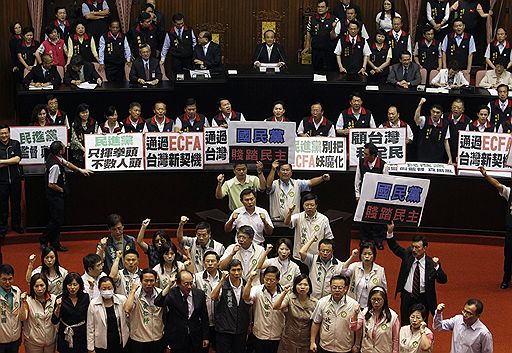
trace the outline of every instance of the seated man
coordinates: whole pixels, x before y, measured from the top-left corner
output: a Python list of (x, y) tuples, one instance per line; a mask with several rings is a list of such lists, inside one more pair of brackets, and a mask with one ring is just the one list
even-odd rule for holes
[(335, 137), (335, 127), (333, 122), (324, 117), (323, 112), (324, 112), (321, 103), (316, 102), (312, 104), (310, 109), (311, 113), (311, 117), (304, 117), (301, 121), (297, 129), (297, 135), (300, 137), (309, 137), (318, 136), (331, 137)]
[(201, 31), (197, 39), (198, 43), (194, 48), (193, 58), (193, 62), (196, 69), (206, 69), (212, 72), (221, 72), (223, 68), (222, 61), (222, 56), (221, 49), (220, 45), (212, 41), (212, 34), (207, 31)]
[(392, 65), (387, 79), (387, 83), (400, 87), (404, 88), (408, 88), (411, 86), (416, 86), (420, 84), (422, 79), (419, 65), (411, 61), (411, 53), (408, 51), (403, 51), (400, 56), (400, 63)]
[(48, 117), (49, 117), (51, 125), (65, 125), (69, 130), (70, 126), (68, 119), (67, 113), (59, 108), (59, 103), (57, 97), (53, 95), (48, 95), (47, 98)]
[(502, 126), (503, 132), (508, 133), (512, 132), (512, 99), (509, 99), (509, 86), (504, 84), (497, 86), (498, 98), (488, 103), (488, 106), (490, 110), (489, 120), (494, 122), (495, 126)]
[(494, 124), (494, 120), (489, 120), (489, 115), (490, 111), (489, 106), (483, 105), (477, 108), (477, 118), (471, 123), (466, 126), (466, 131), (489, 132), (495, 132), (502, 133), (502, 125), (497, 126)]
[(264, 234), (269, 235), (273, 234), (274, 226), (267, 211), (260, 207), (256, 206), (256, 192), (251, 188), (247, 188), (240, 193), (240, 201), (242, 202), (243, 206), (234, 210), (224, 227), (226, 234), (236, 228), (237, 230), (244, 225), (249, 225), (254, 229), (255, 233), (254, 242), (261, 245), (265, 242)]
[(431, 86), (438, 87), (444, 87), (450, 89), (454, 89), (469, 85), (469, 83), (464, 76), (463, 72), (460, 69), (459, 64), (455, 61), (453, 61), (449, 64), (447, 69), (441, 69), (437, 75), (430, 82)]
[(349, 128), (376, 128), (375, 121), (371, 111), (363, 106), (363, 102), (362, 95), (358, 92), (352, 92), (349, 97), (349, 107), (341, 112), (336, 123), (336, 134), (343, 136), (349, 136)]
[(411, 144), (414, 138), (412, 130), (410, 126), (404, 121), (400, 119), (400, 114), (398, 111), (396, 106), (389, 106), (387, 113), (388, 120), (384, 123), (379, 126), (379, 128), (406, 128), (406, 144)]
[(480, 87), (489, 89), (490, 88), (496, 89), (498, 86), (503, 84), (509, 86), (507, 87), (512, 88), (512, 74), (505, 70), (505, 62), (500, 58), (495, 61), (494, 66), (495, 64), (495, 69), (492, 70), (488, 70), (483, 78), (480, 82), (478, 86)]
[(173, 130), (176, 132), (202, 132), (205, 127), (209, 127), (209, 123), (207, 118), (202, 114), (197, 113), (197, 104), (195, 98), (188, 98), (185, 102), (184, 113), (176, 117)]
[(219, 113), (212, 118), (212, 127), (218, 127), (218, 126), (226, 128), (228, 127), (229, 122), (234, 121), (246, 121), (243, 113), (234, 111), (229, 100), (225, 98), (221, 98), (217, 102)]
[(61, 78), (59, 74), (55, 65), (53, 65), (53, 60), (50, 55), (46, 54), (42, 54), (42, 63), (34, 67), (27, 75), (24, 79), (24, 83), (31, 86), (40, 87), (46, 87), (52, 84), (55, 89), (59, 86), (61, 82)]
[(145, 120), (145, 122), (148, 132), (172, 132), (172, 130), (174, 123), (172, 119), (166, 116), (166, 104), (160, 101), (155, 102), (153, 112), (154, 112), (154, 116)]
[(147, 44), (140, 46), (139, 53), (140, 57), (135, 60), (132, 65), (129, 75), (129, 79), (130, 83), (138, 83), (142, 85), (147, 85), (156, 86), (162, 79), (162, 75), (160, 67), (159, 61), (151, 56), (151, 47)]
[(253, 58), (253, 62), (255, 67), (259, 68), (261, 65), (261, 63), (277, 63), (280, 68), (286, 65), (286, 58), (284, 48), (279, 44), (275, 42), (275, 32), (270, 29), (264, 32), (264, 43), (257, 44)]
[(129, 116), (123, 121), (125, 129), (125, 132), (129, 133), (136, 132), (147, 132), (148, 130), (145, 120), (141, 117), (142, 108), (139, 102), (132, 102), (129, 106)]
[(64, 83), (67, 85), (73, 85), (77, 86), (84, 82), (95, 83), (101, 87), (102, 81), (99, 75), (92, 64), (88, 62), (84, 61), (80, 55), (75, 55), (71, 60), (70, 67), (68, 67), (65, 73), (64, 78)]

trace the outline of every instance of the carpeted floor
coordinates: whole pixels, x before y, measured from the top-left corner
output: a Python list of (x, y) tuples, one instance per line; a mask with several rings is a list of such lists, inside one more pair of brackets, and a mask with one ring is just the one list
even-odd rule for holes
[[(512, 289), (504, 290), (499, 289), (502, 273), (503, 248), (499, 246), (432, 242), (427, 251), (430, 256), (438, 256), (444, 269), (448, 276), (448, 283), (444, 285), (437, 285), (438, 301), (446, 303), (445, 317), (460, 313), (464, 302), (471, 297), (478, 298), (484, 302), (484, 312), (481, 318), (494, 335), (494, 353), (509, 353), (511, 350), (507, 338), (510, 333), (507, 317), (512, 316)], [(38, 257), (36, 264), (40, 262), (40, 252), (38, 244), (13, 244), (2, 247), (4, 262), (12, 264), (16, 272), (15, 276), (16, 284), (24, 290), (28, 289), (24, 279), (29, 255), (34, 252)], [(64, 241), (64, 245), (69, 247), (70, 251), (66, 253), (61, 253), (60, 261), (62, 266), (69, 270), (83, 273), (82, 256), (95, 251), (96, 241), (88, 240), (79, 241)], [(387, 247), (384, 251), (379, 253), (376, 262), (386, 269), (392, 308), (398, 312), (399, 308), (399, 298), (393, 299), (400, 262)], [(434, 332), (435, 340), (433, 352), (450, 352), (450, 346), (451, 334), (447, 332)], [(141, 267), (147, 266), (147, 257), (141, 256)], [(410, 242), (401, 242), (402, 246), (408, 246)], [(357, 246), (358, 241), (352, 241), (352, 246)]]

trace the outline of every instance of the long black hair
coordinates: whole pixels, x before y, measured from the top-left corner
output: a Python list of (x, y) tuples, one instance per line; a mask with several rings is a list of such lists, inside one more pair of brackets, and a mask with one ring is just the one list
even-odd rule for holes
[(161, 273), (164, 274), (165, 272), (165, 264), (164, 255), (168, 253), (170, 250), (174, 252), (175, 256), (172, 262), (172, 269), (176, 269), (177, 271), (177, 254), (178, 254), (176, 246), (171, 242), (167, 242), (167, 243), (162, 244), (159, 249), (159, 263), (161, 267)]
[(369, 293), (368, 298), (368, 309), (366, 314), (365, 315), (365, 320), (369, 320), (371, 318), (373, 309), (373, 305), (371, 301), (372, 296), (375, 294), (380, 293), (384, 301), (381, 313), (379, 319), (383, 316), (387, 317), (386, 318), (386, 322), (389, 323), (391, 320), (391, 312), (389, 308), (387, 292), (384, 288), (379, 286), (374, 286)]
[(77, 292), (77, 297), (79, 297), (85, 294), (84, 289), (84, 283), (79, 273), (75, 272), (71, 272), (66, 275), (66, 276), (63, 281), (63, 288), (62, 297), (65, 298), (69, 297), (69, 291), (66, 285), (70, 284), (74, 279), (79, 285), (79, 289)]
[(380, 19), (383, 20), (385, 19), (385, 15), (384, 4), (385, 1), (389, 1), (391, 4), (390, 15), (391, 13), (391, 19), (396, 18), (395, 5), (393, 0), (383, 0), (381, 10), (381, 14)]
[(53, 252), (55, 259), (54, 264), (54, 268), (56, 273), (60, 278), (62, 275), (59, 268), (60, 266), (59, 262), (58, 253), (53, 247), (49, 246), (47, 247), (43, 247), (41, 255), (41, 273), (47, 277), (49, 277), (50, 273), (50, 268), (45, 264), (44, 259), (44, 258), (52, 252)]

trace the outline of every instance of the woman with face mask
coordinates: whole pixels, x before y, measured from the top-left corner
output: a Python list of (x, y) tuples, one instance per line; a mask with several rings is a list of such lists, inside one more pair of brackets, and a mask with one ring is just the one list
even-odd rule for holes
[(99, 297), (95, 298), (90, 302), (87, 315), (87, 349), (89, 352), (102, 353), (123, 353), (129, 337), (129, 331), (123, 305), (126, 300), (126, 296), (114, 293), (115, 288), (113, 278), (106, 276), (99, 280), (98, 285), (100, 293)]
[(22, 315), (25, 349), (26, 353), (37, 353), (35, 352), (51, 353), (55, 352), (56, 332), (56, 327), (51, 323), (51, 319), (55, 305), (56, 296), (48, 292), (48, 281), (44, 275), (40, 273), (35, 273), (30, 280), (30, 289), (29, 294), (23, 304), (24, 313)]
[(89, 295), (84, 292), (84, 283), (80, 275), (76, 272), (70, 272), (64, 279), (62, 296), (57, 298), (54, 312), (52, 316), (52, 323), (55, 325), (59, 324), (57, 336), (57, 349), (59, 353), (87, 353), (86, 336), (86, 326), (87, 312), (89, 304)]

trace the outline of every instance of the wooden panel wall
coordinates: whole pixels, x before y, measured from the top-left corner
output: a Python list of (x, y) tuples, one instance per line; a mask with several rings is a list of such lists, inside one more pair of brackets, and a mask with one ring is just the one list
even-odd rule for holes
[[(157, 7), (165, 16), (167, 27), (171, 24), (172, 13), (181, 12), (186, 16), (186, 22), (194, 27), (198, 24), (210, 22), (228, 25), (228, 45), (224, 53), (230, 64), (240, 64), (250, 62), (258, 36), (255, 21), (255, 16), (259, 11), (266, 10), (276, 11), (284, 16), (281, 26), (281, 42), (284, 46), (290, 60), (295, 60), (298, 51), (301, 47), (303, 34), (300, 30), (302, 18), (300, 10), (316, 10), (316, 0), (157, 0)], [(0, 57), (1, 70), (0, 77), (0, 98), (3, 107), (7, 107), (4, 111), (3, 119), (12, 119), (14, 115), (14, 106), (13, 81), (10, 73), (8, 47), (8, 40), (3, 40), (0, 44), (1, 48)], [(30, 20), (26, 0), (2, 0), (3, 7), (0, 16), (4, 25), (15, 19), (27, 24)], [(381, 0), (351, 0), (361, 7), (365, 24), (370, 34), (375, 32), (375, 16), (381, 9)], [(64, 4), (69, 8), (79, 8), (81, 0), (47, 0), (45, 4), (45, 18), (53, 18), (53, 7), (57, 4)], [(503, 0), (503, 11), (500, 17), (500, 24), (511, 30), (512, 22), (510, 18), (511, 4), (509, 0)], [(404, 0), (396, 0), (396, 9), (402, 16), (406, 15), (406, 8)], [(144, 0), (134, 0), (132, 10), (133, 18), (135, 18)], [(6, 25), (0, 29), (1, 38), (9, 38), (8, 29)], [(115, 11), (115, 0), (108, 0), (111, 7)], [(331, 0), (331, 7), (337, 4), (339, 0)]]

